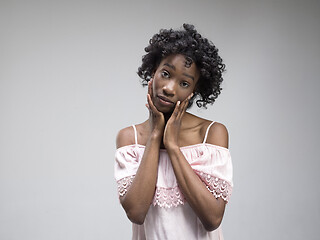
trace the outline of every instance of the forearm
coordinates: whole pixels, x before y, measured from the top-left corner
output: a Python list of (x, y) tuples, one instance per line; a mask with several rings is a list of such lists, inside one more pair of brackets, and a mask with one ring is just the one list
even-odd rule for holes
[(167, 149), (168, 153), (171, 160), (175, 175), (177, 179), (180, 188), (187, 200), (189, 204), (201, 221), (205, 228), (209, 231), (216, 229), (220, 225), (224, 212), (225, 202), (220, 198), (216, 199), (207, 189), (203, 183), (200, 179), (194, 172), (190, 165), (187, 161), (179, 148), (180, 147), (172, 147)]
[(141, 160), (138, 170), (128, 191), (125, 196), (122, 197), (121, 200), (122, 205), (126, 212), (129, 219), (133, 222), (138, 224), (142, 224), (144, 220), (151, 203), (154, 195), (157, 178), (158, 166), (159, 152), (161, 140), (158, 135), (151, 135), (148, 140), (145, 149), (144, 154)]

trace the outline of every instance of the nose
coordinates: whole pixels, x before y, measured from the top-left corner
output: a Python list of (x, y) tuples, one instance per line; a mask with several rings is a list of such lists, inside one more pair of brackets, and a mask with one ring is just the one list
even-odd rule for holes
[(175, 81), (167, 81), (165, 85), (163, 87), (163, 91), (164, 95), (169, 96), (171, 97), (175, 95)]

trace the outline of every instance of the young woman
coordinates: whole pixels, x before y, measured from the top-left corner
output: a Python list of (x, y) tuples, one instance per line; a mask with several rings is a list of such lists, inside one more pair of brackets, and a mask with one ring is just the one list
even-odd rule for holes
[(115, 168), (115, 176), (118, 186), (120, 201), (128, 217), (133, 223), (133, 239), (223, 239), (220, 226), (226, 206), (232, 191), (232, 166), (230, 154), (228, 148), (228, 133), (226, 128), (223, 124), (207, 120), (188, 113), (186, 110), (195, 100), (198, 107), (204, 107), (208, 104), (214, 102), (221, 90), (222, 74), (225, 68), (215, 46), (199, 34), (192, 25), (184, 24), (182, 30), (163, 30), (153, 36), (145, 50), (146, 54), (138, 71), (138, 75), (143, 79), (143, 84), (148, 86), (147, 105), (149, 112), (149, 117), (145, 122), (122, 129), (118, 132)]

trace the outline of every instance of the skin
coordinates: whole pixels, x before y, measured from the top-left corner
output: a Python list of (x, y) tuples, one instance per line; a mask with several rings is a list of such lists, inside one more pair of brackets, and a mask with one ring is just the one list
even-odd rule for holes
[[(169, 156), (180, 188), (187, 200), (187, 201), (198, 217), (207, 231), (212, 231), (219, 227), (223, 217), (226, 203), (221, 197), (217, 199), (207, 190), (205, 186), (199, 178), (194, 172), (182, 153), (180, 147), (202, 143), (207, 128), (211, 121), (203, 119), (186, 112), (188, 102), (194, 93), (199, 76), (199, 71), (194, 63), (188, 67), (185, 63), (185, 57), (179, 54), (164, 58), (160, 63), (148, 85), (147, 103), (146, 105), (149, 111), (149, 118), (143, 123), (136, 125), (138, 133), (138, 142), (146, 147), (139, 167), (135, 177), (126, 195), (119, 199), (130, 220), (134, 223), (143, 224), (144, 220), (154, 196), (157, 179), (159, 152), (160, 148), (165, 148)], [(228, 148), (228, 132), (226, 128), (223, 124), (215, 122), (211, 127), (208, 134), (207, 143)], [(117, 147), (134, 144), (134, 133), (132, 127), (127, 127), (119, 132), (117, 138)]]

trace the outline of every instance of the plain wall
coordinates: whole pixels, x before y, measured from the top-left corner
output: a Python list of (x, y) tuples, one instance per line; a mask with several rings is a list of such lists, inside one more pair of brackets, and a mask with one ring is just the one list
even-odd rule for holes
[(320, 2), (309, 0), (304, 1), (288, 0), (259, 1), (253, 0), (185, 1), (86, 1), (1, 0), (0, 5), (0, 233), (0, 240), (80, 240), (131, 239), (131, 225), (119, 203), (113, 172), (116, 133), (123, 127), (144, 121), (149, 116), (145, 107), (147, 89), (141, 86), (136, 72), (150, 37), (161, 28), (178, 28), (185, 22), (194, 24), (200, 33), (214, 42), (227, 66), (227, 71), (224, 76), (223, 91), (214, 105), (205, 110), (191, 109), (194, 114), (225, 124), (229, 131), (230, 139), (229, 146), (234, 166), (234, 190), (222, 223), (225, 239), (292, 239), (319, 239), (320, 209), (319, 167), (320, 77)]

